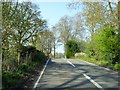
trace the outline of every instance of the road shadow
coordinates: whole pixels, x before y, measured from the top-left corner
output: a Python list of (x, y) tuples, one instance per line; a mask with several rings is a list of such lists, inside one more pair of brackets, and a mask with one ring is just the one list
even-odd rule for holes
[[(109, 84), (111, 83), (112, 86), (110, 86), (106, 84), (105, 90), (111, 90), (109, 89), (113, 90), (111, 89), (116, 90), (118, 90), (118, 85), (116, 85), (116, 81), (118, 81), (118, 75), (113, 72), (105, 70), (102, 69), (104, 68), (97, 67), (92, 65), (80, 64), (76, 64), (72, 63), (76, 66), (74, 67), (71, 65), (67, 63), (58, 63), (54, 61), (50, 61), (48, 64), (43, 76), (44, 78), (42, 79), (45, 79), (41, 81), (42, 84), (38, 87), (49, 90), (54, 89), (58, 90), (61, 89), (72, 89), (70, 90), (76, 89), (81, 90), (81, 89), (85, 90), (89, 89), (94, 90), (98, 90), (98, 88), (93, 85), (93, 87), (89, 87), (90, 82), (92, 84), (89, 80), (85, 79), (79, 82), (78, 81), (79, 79), (84, 77), (85, 78), (82, 73), (84, 73), (91, 77), (91, 79), (100, 81), (102, 80)], [(68, 79), (63, 82), (59, 83), (59, 84), (54, 86), (54, 85), (50, 87), (48, 87), (46, 86), (50, 83), (54, 83), (53, 84), (56, 82), (49, 82), (49, 79), (50, 81), (52, 77), (56, 77), (57, 79), (61, 81), (62, 78), (68, 77), (70, 79)], [(44, 84), (46, 83), (44, 81), (48, 82), (45, 86)], [(73, 83), (76, 81), (77, 81), (77, 83)], [(49, 76), (50, 77), (45, 77), (45, 76)], [(82, 87), (83, 86), (85, 87)]]

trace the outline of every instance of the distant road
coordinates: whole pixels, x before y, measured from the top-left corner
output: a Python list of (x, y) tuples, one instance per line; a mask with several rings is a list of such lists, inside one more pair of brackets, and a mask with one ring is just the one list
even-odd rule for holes
[(41, 76), (36, 84), (35, 90), (46, 89), (55, 89), (53, 90), (62, 89), (68, 89), (75, 90), (73, 89), (82, 90), (90, 90), (88, 89), (95, 90), (120, 90), (119, 88), (118, 81), (118, 73), (114, 71), (110, 70), (106, 68), (100, 67), (96, 65), (80, 60), (76, 59), (51, 59), (53, 60), (49, 61), (44, 72), (43, 71), (43, 75)]

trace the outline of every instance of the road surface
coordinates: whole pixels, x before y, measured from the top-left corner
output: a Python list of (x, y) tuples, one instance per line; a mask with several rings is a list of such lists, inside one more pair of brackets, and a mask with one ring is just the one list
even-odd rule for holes
[(53, 90), (65, 89), (70, 90), (68, 89), (75, 90), (73, 89), (81, 90), (85, 90), (89, 89), (94, 90), (120, 90), (119, 87), (118, 73), (112, 70), (110, 70), (106, 68), (100, 67), (96, 65), (80, 60), (76, 59), (51, 59), (53, 60), (49, 61), (46, 67), (46, 68), (36, 84), (36, 87), (35, 85), (34, 90), (47, 89), (55, 89)]

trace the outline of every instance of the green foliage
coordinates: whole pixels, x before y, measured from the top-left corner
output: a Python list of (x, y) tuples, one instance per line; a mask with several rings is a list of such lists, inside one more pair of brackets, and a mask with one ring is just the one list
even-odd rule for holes
[(20, 65), (19, 64), (18, 70), (20, 70), (24, 72), (27, 72), (29, 69), (29, 65), (28, 65), (24, 63)]
[(68, 42), (67, 40), (66, 47), (66, 56), (67, 58), (74, 57), (75, 53), (80, 52), (82, 51), (84, 47), (83, 47), (81, 42), (78, 42), (74, 40), (69, 40)]
[[(36, 41), (32, 38), (35, 38), (38, 34), (39, 32), (44, 31), (44, 30), (47, 26), (46, 25), (46, 21), (41, 18), (40, 12), (36, 5), (30, 2), (25, 2), (27, 3), (21, 2), (23, 3), (15, 2), (2, 2), (2, 28), (3, 28), (1, 32), (2, 34), (2, 56), (3, 64), (7, 64), (5, 65), (3, 65), (4, 70), (9, 70), (5, 67), (9, 67), (8, 66), (12, 69), (8, 69), (11, 70), (17, 65), (25, 62), (27, 58), (28, 61), (26, 62), (30, 61), (30, 53), (35, 50), (35, 45), (36, 44), (32, 43)], [(31, 43), (34, 47), (30, 46), (24, 46), (27, 45), (31, 45)], [(14, 61), (17, 62), (15, 66), (14, 65)], [(13, 58), (14, 56), (14, 60)]]
[[(37, 64), (37, 63), (44, 62), (47, 58), (43, 52), (36, 50), (37, 49), (33, 46), (22, 46), (21, 51), (21, 55), (22, 59), (24, 59), (25, 61), (26, 55), (27, 53), (29, 55), (31, 52), (31, 60), (30, 61), (32, 62), (26, 63), (27, 62), (21, 63), (19, 65), (15, 63), (10, 62), (13, 63), (11, 65), (16, 66), (16, 68), (15, 68), (11, 71), (5, 71), (7, 72), (3, 71), (2, 73), (3, 87), (5, 89), (12, 87), (14, 87), (16, 85), (20, 78), (23, 78), (26, 74), (27, 73), (31, 72), (33, 69), (34, 71), (34, 69)], [(10, 65), (10, 64), (9, 64), (8, 64), (5, 66)], [(15, 64), (17, 65), (14, 65)]]
[(99, 65), (106, 66), (107, 66), (109, 62), (105, 60), (100, 60), (99, 63)]
[(95, 58), (91, 58), (88, 56), (82, 56), (78, 57), (80, 60), (84, 60), (95, 64), (101, 66), (112, 69), (113, 70), (120, 71), (120, 64), (118, 63), (117, 62), (114, 66), (111, 62), (112, 61), (102, 60), (104, 59), (100, 60), (96, 60)]
[(88, 47), (85, 49), (87, 49), (86, 51), (88, 52), (89, 56), (93, 56), (95, 58), (100, 60), (104, 59), (106, 60), (110, 60), (117, 57), (117, 50), (118, 46), (116, 45), (117, 41), (116, 43), (117, 36), (116, 33), (116, 29), (109, 27), (102, 27), (104, 28), (99, 28), (101, 29), (97, 30), (95, 34), (93, 34), (92, 39), (90, 43), (88, 43), (86, 47)]
[(33, 54), (32, 61), (39, 62), (44, 61), (42, 60), (47, 59), (47, 57), (43, 52), (39, 51), (35, 51)]
[(114, 65), (114, 67), (115, 69), (120, 71), (120, 64), (118, 63)]
[[(105, 28), (102, 30), (100, 30), (99, 34), (97, 36), (95, 42), (96, 40), (96, 46), (97, 44), (96, 49), (97, 49), (99, 54), (104, 57), (101, 57), (107, 59), (108, 57), (108, 60), (112, 58), (116, 57), (117, 53), (116, 54), (117, 47), (116, 42), (116, 38), (115, 29), (113, 28)], [(110, 55), (111, 53), (111, 57)], [(98, 47), (100, 48), (97, 48)]]
[[(34, 71), (34, 69), (37, 64), (37, 63), (41, 63), (45, 61), (47, 58), (44, 53), (35, 49), (35, 47), (31, 46), (23, 46), (21, 50), (21, 52), (22, 50), (21, 55), (24, 60), (27, 53), (28, 54), (32, 53), (31, 56), (31, 60), (32, 58), (31, 62), (27, 63), (25, 63), (25, 62), (18, 65), (17, 66), (16, 68), (11, 71), (5, 71), (7, 72), (3, 71), (2, 73), (3, 87), (5, 89), (12, 87), (14, 87), (16, 85), (20, 78), (23, 78), (26, 74), (27, 73), (31, 72), (33, 69)], [(13, 62), (12, 65), (14, 64)]]
[(17, 72), (4, 72), (3, 70), (2, 75), (2, 84), (3, 90), (5, 88), (6, 89), (10, 88), (10, 87), (15, 85), (20, 78), (21, 77), (19, 73)]
[(16, 86), (20, 79), (21, 79), (25, 77), (27, 73), (28, 73), (34, 70), (34, 69), (38, 63), (39, 62), (33, 62), (28, 64), (24, 63), (19, 65), (17, 69), (13, 71), (9, 71), (5, 72), (3, 70), (2, 75), (2, 86), (3, 90), (6, 90), (12, 87), (15, 87), (15, 84)]
[(37, 49), (33, 46), (22, 46), (21, 49), (21, 57), (25, 58), (26, 56), (26, 54), (34, 53), (33, 52)]
[[(55, 41), (53, 32), (49, 31), (43, 31), (45, 32), (40, 32), (39, 35), (41, 35), (36, 38), (38, 38), (36, 46), (37, 49), (41, 51), (46, 52), (44, 53), (48, 56), (51, 54), (52, 50), (53, 46), (54, 48), (54, 42), (55, 44), (54, 39)], [(40, 38), (40, 36), (41, 36), (41, 37)]]
[(117, 31), (116, 29), (112, 27), (105, 26), (103, 27), (102, 27), (93, 34), (90, 42), (88, 43), (86, 43), (86, 45), (85, 52), (87, 53), (89, 57), (85, 58), (87, 57), (81, 57), (79, 58), (83, 58), (83, 59), (93, 63), (95, 63), (101, 66), (107, 67), (115, 70), (119, 70), (120, 66), (119, 68), (120, 64), (119, 66), (119, 60), (118, 56), (119, 57), (118, 53), (119, 45), (117, 45), (117, 40), (118, 38)]

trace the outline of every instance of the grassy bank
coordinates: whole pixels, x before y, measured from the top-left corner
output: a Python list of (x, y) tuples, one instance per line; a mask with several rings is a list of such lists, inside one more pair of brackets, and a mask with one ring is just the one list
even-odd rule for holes
[(6, 90), (11, 89), (9, 90), (20, 88), (28, 88), (26, 89), (31, 88), (33, 87), (31, 86), (36, 77), (42, 69), (45, 64), (46, 60), (43, 61), (38, 63), (39, 62), (33, 62), (29, 65), (25, 64), (19, 66), (18, 69), (17, 69), (13, 71), (5, 72), (3, 70), (2, 74), (2, 78), (3, 82), (2, 80), (2, 86), (3, 90)]
[(78, 59), (83, 60), (87, 61), (91, 63), (93, 63), (97, 65), (111, 69), (116, 71), (120, 71), (120, 63), (112, 64), (112, 61), (110, 60), (97, 60), (93, 58), (91, 58), (87, 56), (80, 56), (76, 58), (80, 58)]
[[(21, 57), (20, 61), (22, 62), (18, 63), (16, 62), (17, 60), (16, 58), (14, 62), (11, 61), (12, 64), (7, 64), (7, 66), (5, 65), (6, 63), (4, 62), (1, 64), (5, 66), (3, 67), (2, 68), (2, 89), (5, 90), (13, 90), (15, 87), (15, 89), (22, 88), (29, 88), (33, 86), (31, 85), (32, 83), (35, 79), (37, 75), (42, 69), (45, 64), (45, 63), (48, 58), (44, 53), (40, 51), (33, 47), (24, 47), (24, 48), (21, 53), (21, 55), (20, 53)], [(9, 69), (5, 68), (9, 66)], [(27, 57), (28, 55), (29, 53), (29, 57)]]

